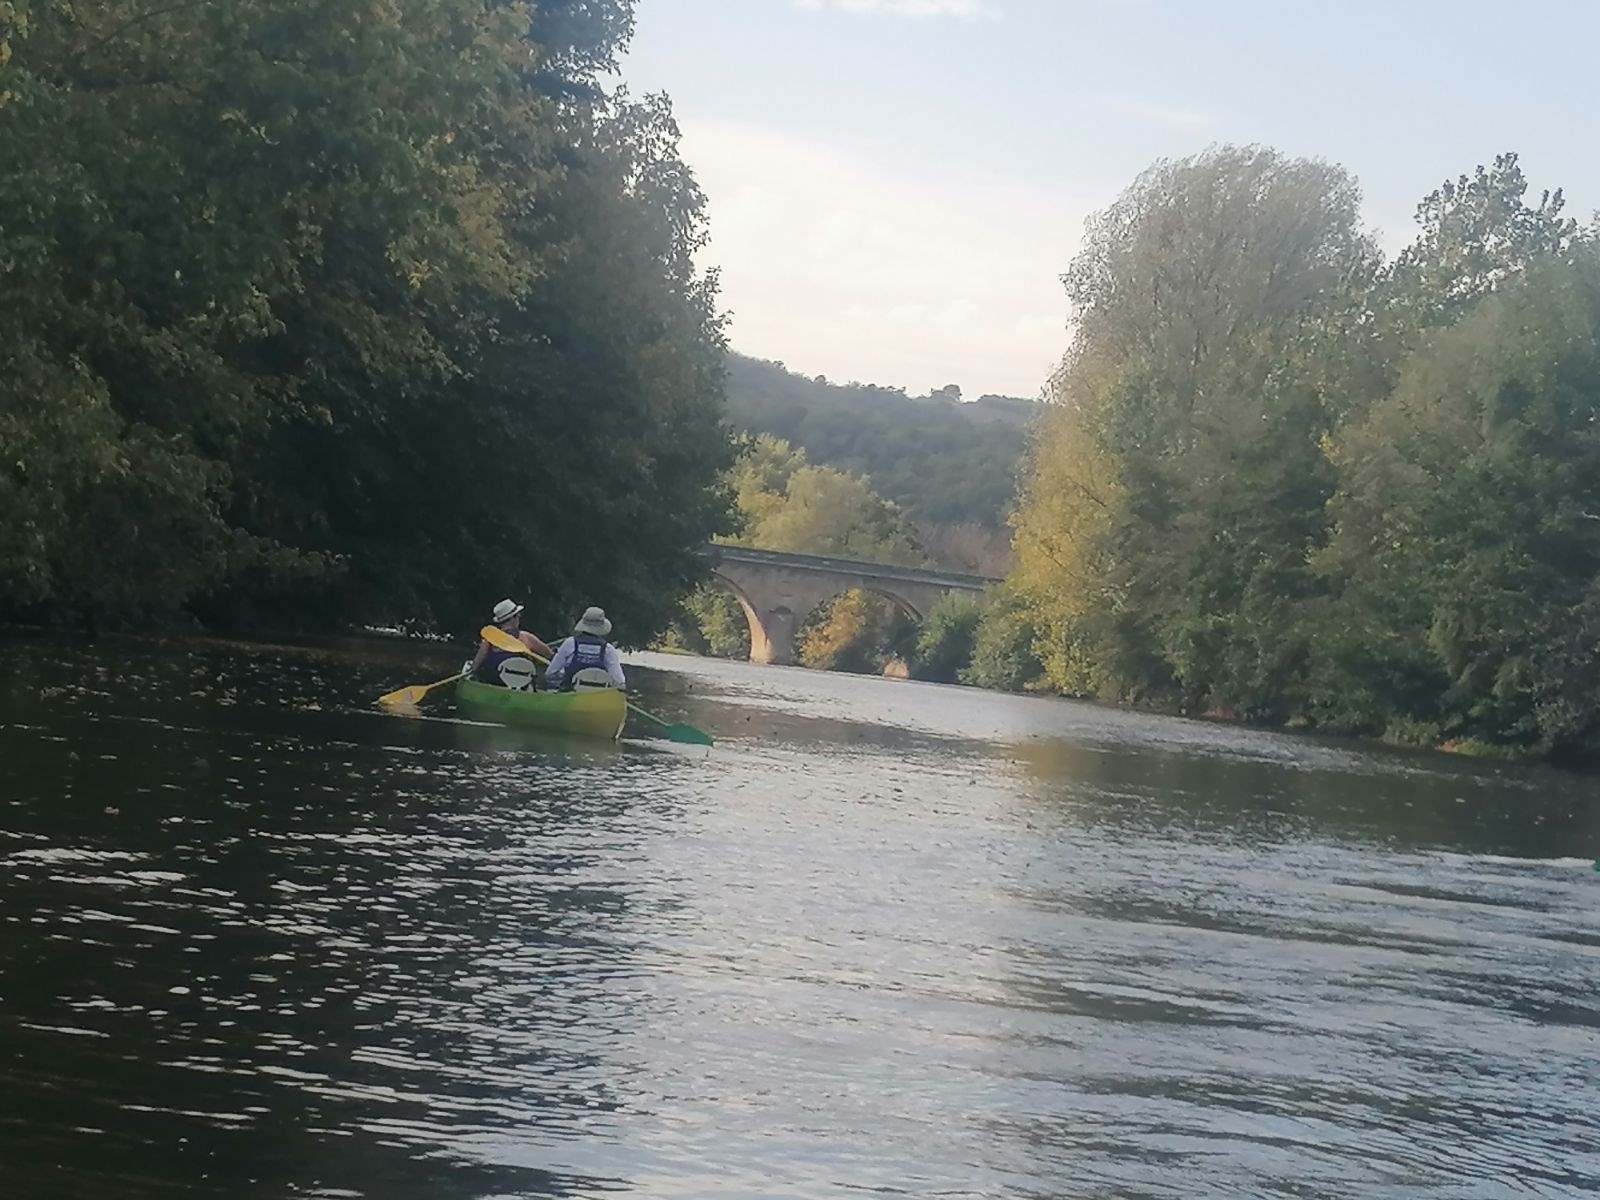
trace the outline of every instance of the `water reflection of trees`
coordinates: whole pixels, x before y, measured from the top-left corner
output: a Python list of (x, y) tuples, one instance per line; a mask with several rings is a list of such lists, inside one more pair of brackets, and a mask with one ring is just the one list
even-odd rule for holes
[[(590, 1193), (617, 1181), (577, 1176), (559, 1166), (560, 1146), (631, 1102), (627, 1048), (637, 1019), (641, 841), (673, 812), (674, 759), (655, 755), (648, 773), (581, 752), (565, 756), (479, 742), (461, 746), (452, 727), (321, 708), (286, 713), (261, 705), (218, 706), (211, 692), (225, 659), (133, 656), (117, 663), (117, 691), (99, 699), (82, 687), (32, 708), (31, 728), (19, 731), (9, 692), (0, 719), (9, 841), (44, 853), (6, 865), (0, 908), (13, 932), (0, 945), (9, 1052), (0, 1063), (0, 1129), (9, 1187), (21, 1194), (263, 1197), (334, 1190), (399, 1197)], [(281, 678), (255, 661), (243, 670), (262, 688), (311, 686), (298, 666)], [(71, 653), (27, 677), (81, 676)]]
[(1246, 840), (1321, 837), (1380, 842), (1388, 846), (1541, 857), (1572, 856), (1600, 844), (1600, 811), (1584, 778), (1546, 768), (1477, 763), (1440, 756), (1261, 735), (1259, 754), (1237, 749), (1213, 752), (1194, 747), (1094, 744), (1042, 739), (1019, 746), (1015, 753), (1032, 785), (1027, 794), (1042, 808), (1063, 818), (1175, 827)]
[(1011, 1082), (1006, 1106), (979, 1116), (994, 1136), (995, 1155), (1025, 1179), (1071, 1179), (1084, 1195), (1166, 1194), (1181, 1177), (1187, 1195), (1276, 1194), (1286, 1186), (1312, 1196), (1460, 1186), (1498, 1193), (1514, 1184), (1574, 1194), (1597, 1183), (1584, 1164), (1600, 1124), (1565, 1101), (1588, 1059), (1580, 1032), (1597, 1023), (1592, 964), (1570, 953), (1573, 864), (1507, 861), (1498, 855), (1558, 860), (1595, 845), (1594, 807), (1578, 777), (1286, 738), (1227, 738), (1231, 750), (1037, 741), (1015, 751), (1024, 783), (1011, 800), (1030, 837), (992, 918), (1013, 1016), (991, 1037), (990, 1072)]

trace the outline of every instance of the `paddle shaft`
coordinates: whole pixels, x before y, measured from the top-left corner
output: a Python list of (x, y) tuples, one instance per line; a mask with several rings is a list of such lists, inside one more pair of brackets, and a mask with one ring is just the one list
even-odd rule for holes
[(640, 716), (652, 721), (661, 726), (668, 728), (674, 727), (670, 723), (655, 715), (630, 702), (629, 705), (630, 709)]

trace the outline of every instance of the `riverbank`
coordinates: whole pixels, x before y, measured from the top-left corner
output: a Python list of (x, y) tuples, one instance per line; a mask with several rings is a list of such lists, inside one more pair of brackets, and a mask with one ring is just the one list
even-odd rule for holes
[[(1396, 726), (1393, 736), (1377, 736), (1357, 731), (1320, 728), (1303, 720), (1275, 723), (1249, 720), (1226, 710), (1210, 709), (1195, 714), (1176, 709), (1101, 700), (1096, 697), (1067, 695), (1051, 691), (1041, 682), (1040, 686), (1018, 690), (989, 688), (967, 683), (952, 683), (943, 685), (996, 695), (1019, 695), (1099, 706), (1128, 713), (1199, 721), (1225, 726), (1292, 735), (1298, 734), (1345, 741), (1358, 745), (1377, 745), (1399, 749), (1425, 751), (1471, 759), (1545, 766), (1577, 774), (1593, 774), (1600, 769), (1600, 757), (1552, 757), (1531, 748), (1495, 744), (1472, 738), (1432, 738), (1413, 726)], [(903, 660), (896, 660), (879, 673), (828, 671), (797, 664), (791, 669), (858, 678), (910, 679), (910, 668)], [(650, 653), (738, 664), (744, 660), (703, 655), (678, 647), (651, 646)]]
[[(369, 649), (392, 660), (397, 668), (404, 664), (444, 671), (458, 665), (462, 656), (472, 652), (471, 640), (372, 628), (329, 630), (319, 634), (279, 631), (217, 632), (193, 624), (107, 628), (95, 635), (81, 635), (92, 645), (129, 642), (153, 647), (180, 646), (189, 643), (254, 650), (299, 651), (318, 646), (329, 652)], [(966, 684), (943, 685), (994, 695), (1022, 695), (1100, 707), (1131, 714), (1185, 719), (1258, 731), (1340, 740), (1355, 745), (1376, 745), (1495, 762), (1542, 765), (1577, 775), (1595, 775), (1600, 759), (1552, 759), (1525, 749), (1499, 746), (1470, 739), (1450, 739), (1434, 742), (1415, 737), (1379, 737), (1321, 729), (1302, 723), (1273, 724), (1246, 720), (1214, 709), (1200, 714), (1104, 701), (1089, 697), (1062, 696), (1042, 689), (1012, 692)], [(36, 624), (0, 623), (0, 639), (47, 640), (74, 637), (62, 629)], [(647, 652), (674, 659), (715, 661), (744, 666), (739, 660), (702, 656), (683, 648), (652, 646)], [(819, 674), (856, 678), (908, 679), (906, 675), (815, 671)], [(789, 670), (814, 671), (798, 665)]]

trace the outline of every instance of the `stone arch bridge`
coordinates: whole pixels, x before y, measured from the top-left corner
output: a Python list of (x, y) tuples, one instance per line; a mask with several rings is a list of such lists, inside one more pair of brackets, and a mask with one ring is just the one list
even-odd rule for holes
[(850, 589), (861, 589), (882, 596), (919, 621), (939, 598), (952, 592), (979, 594), (998, 580), (991, 577), (873, 563), (829, 557), (710, 545), (701, 552), (712, 561), (714, 577), (736, 597), (749, 623), (752, 662), (790, 665), (795, 659), (794, 637), (799, 624), (815, 607)]

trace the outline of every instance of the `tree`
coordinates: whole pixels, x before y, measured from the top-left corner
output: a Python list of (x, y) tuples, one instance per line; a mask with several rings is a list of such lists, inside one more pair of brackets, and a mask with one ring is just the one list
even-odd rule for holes
[(737, 544), (771, 550), (836, 556), (867, 561), (915, 565), (924, 561), (911, 528), (895, 506), (879, 497), (861, 477), (831, 468), (811, 466), (803, 452), (776, 438), (764, 434), (754, 439), (733, 470), (731, 482), (744, 522)]
[[(574, 130), (566, 168), (546, 204), (512, 231), (555, 262), (538, 280), (480, 314), (485, 329), (451, 327), (451, 344), (473, 369), (379, 397), (365, 381), (352, 395), (338, 394), (334, 429), (305, 421), (284, 429), (264, 467), (281, 504), (276, 513), (296, 539), (326, 538), (360, 565), (333, 596), (340, 606), (424, 611), (451, 629), (472, 622), (484, 589), (529, 597), (529, 623), (562, 628), (590, 602), (617, 613), (619, 639), (642, 641), (667, 624), (679, 600), (705, 575), (696, 547), (731, 524), (731, 496), (719, 481), (732, 456), (719, 424), (722, 346), (711, 290), (694, 276), (689, 260), (698, 242), (700, 196), (676, 159), (676, 131), (663, 101), (620, 98), (587, 111), (588, 126)], [(645, 186), (659, 173), (671, 187)]]
[(1011, 691), (1029, 690), (1044, 682), (1044, 671), (1035, 647), (1041, 636), (1032, 603), (1012, 585), (1006, 584), (993, 592), (984, 608), (974, 637), (970, 663), (960, 676), (960, 681), (981, 687)]
[(919, 632), (911, 665), (912, 678), (937, 682), (953, 683), (958, 681), (972, 659), (975, 638), (982, 615), (982, 605), (972, 598), (952, 593), (942, 598), (928, 613)]
[[(748, 439), (728, 474), (728, 485), (737, 501), (740, 531), (728, 540), (752, 548), (837, 556), (875, 562), (919, 564), (924, 560), (913, 530), (895, 506), (879, 497), (862, 478), (839, 470), (810, 465), (804, 452), (769, 434)], [(901, 618), (890, 602), (874, 595), (848, 593), (811, 617), (801, 640), (802, 661), (829, 665), (831, 669), (866, 670), (904, 652), (909, 647)], [(699, 624), (700, 637), (688, 639), (715, 654), (730, 656), (748, 654), (748, 632), (736, 637), (734, 627), (748, 630), (741, 611), (726, 593), (710, 594), (711, 585), (694, 596), (684, 610), (686, 619)]]
[(1056, 409), (1034, 442), (1029, 483), (1017, 516), (1018, 585), (1036, 609), (1046, 670), (1060, 690), (1196, 708), (1226, 706), (1269, 716), (1285, 709), (1304, 654), (1292, 638), (1294, 608), (1312, 588), (1303, 558), (1317, 543), (1332, 475), (1318, 448), (1333, 419), (1327, 396), (1340, 374), (1317, 359), (1323, 346), (1359, 314), (1359, 302), (1377, 264), (1376, 251), (1359, 224), (1359, 192), (1341, 169), (1259, 148), (1222, 147), (1183, 161), (1157, 163), (1088, 227), (1085, 245), (1064, 278), (1076, 316), (1076, 339), (1052, 386)]
[(692, 548), (727, 524), (732, 499), (716, 485), (730, 452), (719, 422), (724, 352), (713, 284), (691, 262), (703, 235), (702, 198), (676, 151), (676, 131), (665, 99), (607, 95), (598, 84), (632, 25), (631, 0), (556, 0), (533, 8), (458, 0), (416, 0), (382, 11), (354, 0), (268, 0), (254, 5), (143, 7), (117, 0), (4, 7), (0, 19), (9, 61), (0, 62), (0, 339), (8, 369), (0, 382), (0, 491), (13, 532), (0, 541), (0, 605), (189, 607), (217, 619), (457, 621), (487, 593), (527, 590), (536, 615), (554, 620), (589, 598), (604, 598), (635, 637), (657, 627), (702, 569)]
[(819, 609), (801, 631), (799, 641), (799, 658), (804, 665), (817, 669), (864, 673), (881, 673), (890, 660), (908, 658), (916, 639), (915, 623), (907, 615), (889, 601), (861, 590), (851, 589)]
[(1225, 149), (1151, 170), (1092, 227), (1067, 279), (1079, 333), (1052, 386), (1053, 411), (1035, 434), (1025, 499), (1013, 520), (1018, 566), (980, 624), (969, 679), (994, 686), (1024, 686), (1037, 659), (1056, 690), (1481, 749), (1578, 757), (1600, 752), (1600, 431), (1600, 227), (1586, 232), (1562, 215), (1561, 192), (1546, 192), (1532, 205), (1514, 154), (1441, 187), (1419, 206), (1420, 236), (1392, 265), (1382, 266), (1355, 220), (1355, 185), (1335, 169), (1261, 151)]
[(1420, 202), (1415, 216), (1422, 231), (1384, 272), (1379, 297), (1380, 312), (1393, 337), (1414, 337), (1421, 329), (1452, 324), (1479, 301), (1536, 260), (1563, 252), (1578, 234), (1577, 222), (1562, 216), (1564, 197), (1560, 189), (1542, 192), (1536, 206), (1526, 205), (1524, 198), (1529, 188), (1515, 152), (1498, 155), (1489, 168), (1479, 164), (1473, 173), (1442, 184)]
[(1455, 326), (1429, 335), (1404, 363), (1396, 390), (1340, 435), (1333, 449), (1342, 484), (1330, 507), (1338, 525), (1316, 567), (1341, 588), (1322, 655), (1321, 705), (1328, 721), (1361, 728), (1419, 730), (1429, 741), (1450, 736), (1555, 753), (1595, 747), (1596, 719), (1576, 698), (1591, 696), (1593, 644), (1576, 654), (1593, 627), (1600, 551), (1600, 252), (1587, 244), (1497, 281), (1495, 292)]
[(1053, 687), (1069, 695), (1093, 695), (1112, 690), (1103, 674), (1101, 620), (1110, 609), (1109, 579), (1115, 563), (1109, 540), (1122, 499), (1116, 463), (1091, 430), (1087, 407), (1096, 401), (1090, 394), (1077, 401), (1062, 393), (1073, 384), (1064, 378), (1058, 380), (1059, 400), (1037, 430), (1031, 457), (1032, 472), (1024, 497), (1013, 518), (1017, 567), (1009, 578), (1015, 597), (1025, 597), (1031, 612), (1031, 626), (1048, 632), (1040, 638), (1043, 667)]
[(741, 531), (746, 537), (760, 537), (751, 532), (782, 509), (787, 501), (787, 490), (794, 475), (808, 464), (806, 453), (780, 438), (763, 434), (745, 441), (730, 473), (730, 482), (740, 515)]
[[(755, 548), (835, 556), (873, 562), (919, 564), (924, 560), (912, 529), (895, 506), (877, 495), (863, 478), (832, 468), (809, 465), (804, 454), (777, 438), (760, 435), (733, 476), (741, 509), (748, 519), (739, 541)], [(815, 668), (859, 672), (880, 670), (889, 659), (904, 656), (912, 637), (900, 612), (882, 597), (851, 590), (811, 616), (801, 632), (798, 651), (802, 662)]]
[[(495, 210), (474, 167), (479, 146), (506, 128), (447, 138), (472, 96), (504, 101), (512, 84), (501, 57), (455, 49), (476, 38), (509, 52), (502, 17), (454, 0), (419, 5), (405, 19), (349, 3), (155, 8), (102, 0), (75, 6), (30, 6), (0, 83), (0, 221), (8, 250), (0, 265), (0, 342), (11, 348), (16, 371), (0, 384), (10, 421), (53, 449), (27, 462), (5, 455), (9, 486), (31, 531), (29, 560), (0, 572), (32, 583), (4, 600), (56, 599), (65, 604), (176, 604), (237, 570), (283, 557), (230, 514), (232, 463), (273, 423), (302, 404), (303, 371), (287, 370), (267, 352), (294, 307), (315, 314), (335, 345), (385, 362), (389, 353), (427, 360), (433, 343), (416, 311), (390, 299), (416, 291), (448, 304), (465, 284), (504, 290), (519, 268), (501, 255), (495, 222), (441, 222), (441, 209)], [(363, 265), (326, 288), (317, 264), (337, 247), (370, 249)], [(50, 397), (94, 418), (73, 423), (70, 439), (25, 386), (47, 380)], [(156, 570), (123, 572), (127, 547), (159, 562)]]
[(746, 659), (750, 652), (750, 636), (748, 622), (737, 599), (727, 591), (711, 583), (701, 585), (684, 600), (680, 612), (673, 621), (663, 644), (666, 649), (685, 649), (693, 653), (723, 658)]
[(736, 427), (751, 434), (769, 433), (805, 451), (811, 463), (862, 475), (876, 492), (897, 505), (920, 528), (970, 524), (1001, 530), (1014, 499), (1016, 468), (1024, 449), (1027, 426), (1043, 409), (1034, 401), (988, 395), (973, 403), (959, 403), (961, 389), (953, 383), (925, 397), (910, 397), (901, 389), (858, 384), (838, 385), (788, 372), (781, 365), (732, 354), (729, 358), (729, 417)]

